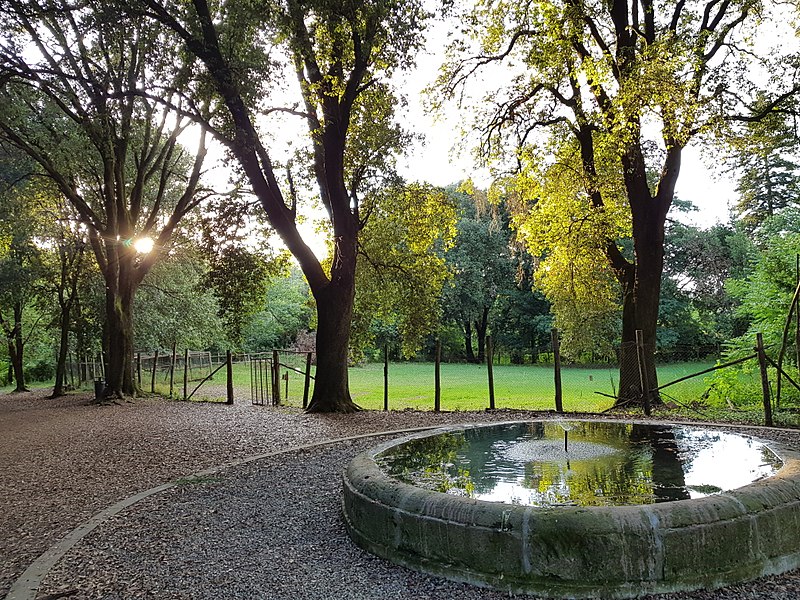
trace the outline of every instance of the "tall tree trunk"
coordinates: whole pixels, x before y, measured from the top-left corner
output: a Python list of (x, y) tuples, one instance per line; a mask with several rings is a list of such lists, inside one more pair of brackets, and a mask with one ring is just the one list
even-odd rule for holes
[(307, 411), (313, 413), (327, 413), (331, 412), (350, 413), (360, 409), (350, 397), (348, 371), (349, 344), (354, 295), (354, 285), (336, 285), (332, 283), (323, 289), (314, 293), (317, 305), (317, 320), (316, 350), (317, 360), (313, 393)]
[(9, 357), (14, 376), (15, 384), (15, 392), (19, 392), (28, 391), (25, 385), (24, 366), (24, 340), (22, 330), (22, 302), (16, 301), (13, 306), (14, 322), (8, 340)]
[(486, 358), (485, 347), (486, 335), (488, 324), (488, 319), (489, 307), (484, 306), (482, 312), (480, 320), (475, 322), (475, 327), (477, 336), (478, 350), (477, 362), (483, 364)]
[(472, 342), (472, 325), (470, 319), (465, 319), (463, 325), (464, 339), (464, 343), (466, 360), (470, 363), (476, 363), (477, 361), (474, 352)]
[[(643, 334), (643, 361), (650, 389), (657, 387), (658, 383), (655, 361), (656, 337), (664, 259), (664, 242), (666, 213), (669, 203), (659, 202), (657, 198), (652, 198), (647, 202), (632, 202), (633, 230), (635, 266), (630, 269), (622, 281), (624, 290), (622, 347), (620, 361), (620, 388), (618, 402), (642, 404), (643, 398), (637, 353), (635, 332), (640, 329)], [(651, 394), (650, 402), (658, 402), (658, 396)]]
[(60, 326), (60, 338), (55, 381), (53, 391), (51, 397), (55, 398), (63, 395), (65, 391), (64, 389), (66, 376), (66, 367), (69, 339), (69, 320), (70, 311), (69, 307), (62, 306), (59, 322)]
[(133, 333), (132, 310), (133, 300), (137, 284), (128, 269), (122, 268), (119, 273), (115, 287), (107, 285), (106, 294), (106, 338), (105, 342), (106, 358), (106, 397), (114, 396), (120, 398), (126, 395), (136, 395), (136, 382), (133, 371)]
[(353, 401), (350, 394), (348, 369), (349, 359), (349, 346), (355, 291), (357, 233), (355, 229), (346, 229), (338, 237), (334, 255), (330, 281), (325, 285), (311, 287), (317, 306), (317, 328), (316, 347), (317, 361), (313, 393), (307, 411), (311, 413), (350, 413), (361, 409)]

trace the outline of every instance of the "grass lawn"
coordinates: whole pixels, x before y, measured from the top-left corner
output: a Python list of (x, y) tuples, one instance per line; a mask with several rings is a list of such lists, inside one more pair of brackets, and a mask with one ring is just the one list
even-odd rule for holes
[[(554, 386), (552, 365), (503, 366), (494, 366), (495, 408), (513, 408), (537, 410), (554, 410)], [(618, 387), (618, 372), (616, 367), (564, 367), (562, 372), (563, 406), (565, 411), (580, 412), (599, 412), (611, 406), (613, 399), (596, 393), (614, 394)], [(487, 367), (483, 365), (444, 363), (441, 368), (441, 410), (481, 410), (489, 406)], [(430, 363), (400, 362), (389, 365), (389, 408), (393, 410), (412, 409), (432, 410), (434, 405), (434, 365)], [(372, 363), (350, 369), (350, 389), (356, 403), (366, 409), (380, 410), (383, 406), (383, 364)], [(698, 400), (709, 386), (704, 375), (667, 388), (665, 399), (674, 398), (683, 404)], [(283, 405), (301, 406), (303, 393), (303, 375), (294, 371), (282, 368), (281, 395)], [(690, 362), (667, 365), (659, 368), (659, 380), (662, 384), (709, 367), (711, 363)], [(251, 398), (251, 369), (248, 363), (236, 363), (233, 370), (236, 395), (240, 398)], [(225, 372), (224, 368), (209, 382), (199, 389), (194, 400), (224, 399)], [(157, 392), (168, 396), (169, 389), (167, 373), (159, 373), (156, 383)], [(183, 372), (178, 370), (175, 375), (174, 397), (182, 396)], [(143, 373), (142, 386), (145, 391), (150, 390), (150, 378)], [(30, 385), (37, 387), (53, 384), (43, 382)], [(189, 383), (189, 392), (200, 382)], [(265, 391), (266, 403), (270, 403), (268, 391)], [(265, 382), (270, 376), (265, 372), (262, 377)], [(301, 371), (304, 363), (295, 365)], [(288, 381), (283, 378), (288, 372)]]
[[(495, 404), (496, 408), (514, 408), (538, 410), (554, 409), (554, 381), (552, 365), (530, 366), (505, 366), (494, 366)], [(618, 372), (616, 367), (601, 368), (565, 367), (562, 371), (563, 405), (566, 411), (585, 412), (598, 412), (611, 406), (614, 400), (594, 392), (613, 394), (618, 388)], [(441, 364), (441, 410), (480, 410), (488, 407), (489, 402), (487, 369), (485, 365), (457, 364)], [(432, 410), (434, 403), (434, 365), (429, 363), (400, 362), (389, 365), (389, 408), (396, 411), (408, 408)], [(367, 409), (383, 409), (383, 364), (372, 363), (350, 369), (350, 389), (356, 403)], [(696, 401), (707, 388), (702, 376), (666, 389), (670, 394), (682, 402)], [(659, 368), (659, 381), (664, 383), (709, 367), (712, 363), (678, 363)], [(302, 401), (303, 383), (301, 375), (289, 371), (289, 396), (286, 400), (286, 380), (282, 381), (281, 395), (284, 403), (299, 406)], [(247, 365), (234, 365), (235, 384), (241, 397), (241, 385), (249, 389), (250, 375)]]

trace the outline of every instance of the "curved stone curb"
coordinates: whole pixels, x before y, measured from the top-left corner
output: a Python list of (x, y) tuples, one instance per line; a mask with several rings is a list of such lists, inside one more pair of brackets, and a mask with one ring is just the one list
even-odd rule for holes
[[(170, 482), (143, 491), (122, 500), (102, 510), (69, 533), (39, 556), (14, 583), (4, 600), (35, 600), (39, 588), (44, 578), (55, 565), (69, 550), (101, 524), (144, 499), (174, 487), (187, 478), (183, 477)], [(226, 469), (285, 454), (349, 441), (389, 435), (407, 434), (435, 429), (442, 425), (431, 426), (376, 432), (320, 441), (238, 459), (193, 473), (187, 477), (202, 477), (212, 475)]]
[(383, 558), (415, 570), (510, 593), (534, 594), (550, 598), (634, 598), (646, 594), (713, 589), (763, 576), (782, 573), (800, 566), (800, 544), (796, 536), (800, 520), (800, 452), (773, 440), (764, 441), (784, 462), (777, 474), (720, 494), (693, 499), (644, 505), (535, 507), (483, 500), (433, 491), (397, 480), (380, 467), (376, 457), (388, 449), (407, 442), (456, 431), (480, 429), (486, 425), (450, 426), (383, 443), (354, 457), (345, 471), (343, 486), (343, 508), (345, 524), (352, 539), (363, 548)]

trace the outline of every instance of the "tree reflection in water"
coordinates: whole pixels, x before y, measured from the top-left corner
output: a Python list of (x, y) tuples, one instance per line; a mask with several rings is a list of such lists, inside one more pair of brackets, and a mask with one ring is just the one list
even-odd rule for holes
[(735, 448), (731, 469), (743, 469), (742, 456), (749, 450), (750, 478), (734, 487), (774, 473), (781, 464), (776, 456), (760, 442), (725, 433), (664, 425), (571, 421), (570, 451), (563, 452), (563, 427), (553, 422), (519, 423), (475, 428), (415, 439), (384, 451), (376, 459), (383, 470), (397, 479), (432, 490), (503, 502), (539, 506), (573, 505), (590, 506), (643, 504), (686, 499), (718, 492), (724, 488), (705, 471), (694, 466), (726, 453), (725, 448)]

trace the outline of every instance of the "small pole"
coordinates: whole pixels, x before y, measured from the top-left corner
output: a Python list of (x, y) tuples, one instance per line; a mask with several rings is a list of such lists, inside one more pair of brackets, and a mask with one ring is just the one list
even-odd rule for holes
[(273, 350), (273, 405), (276, 406), (280, 405), (281, 400), (280, 395), (280, 379), (279, 356), (277, 349)]
[(185, 348), (184, 355), (184, 362), (183, 385), (183, 397), (185, 401), (188, 397), (188, 375), (189, 371), (188, 366), (189, 354), (189, 350)]
[(311, 371), (312, 361), (312, 353), (308, 352), (306, 356), (306, 367), (304, 376), (305, 380), (304, 382), (303, 403), (302, 405), (304, 409), (307, 408), (310, 388)]
[(561, 413), (563, 412), (563, 398), (561, 372), (561, 363), (559, 337), (558, 330), (554, 327), (551, 331), (551, 339), (554, 362), (555, 405), (556, 412)]
[(568, 430), (565, 429), (564, 432), (564, 450), (566, 454), (568, 451)]
[(762, 333), (758, 332), (756, 337), (757, 343), (757, 350), (761, 376), (762, 390), (765, 419), (765, 425), (769, 426), (773, 426), (772, 412), (769, 383), (768, 377), (766, 356), (763, 343), (763, 338)]
[(155, 388), (156, 370), (158, 361), (158, 357), (159, 353), (157, 348), (154, 353), (152, 370), (151, 381), (151, 393), (155, 393)]
[(232, 354), (230, 350), (226, 350), (226, 359), (227, 365), (226, 369), (227, 381), (227, 404), (232, 405), (234, 404), (233, 376), (233, 367)]
[(489, 396), (489, 409), (494, 411), (495, 407), (494, 381), (493, 376), (493, 348), (491, 335), (486, 335), (486, 355), (488, 374)]
[(389, 373), (388, 342), (384, 346), (384, 386), (383, 409), (384, 411), (388, 411), (388, 399)]
[(176, 342), (174, 341), (172, 346), (171, 363), (170, 367), (169, 394), (171, 399), (173, 395), (174, 385), (174, 374), (176, 362)]
[(140, 388), (141, 386), (142, 381), (141, 376), (141, 352), (137, 352), (136, 357), (136, 361), (137, 383)]
[(250, 390), (251, 404), (256, 404), (255, 397), (255, 387), (254, 366), (254, 362), (251, 356), (248, 362), (250, 378)]
[(644, 403), (644, 411), (645, 415), (650, 416), (651, 412), (650, 401), (649, 378), (644, 356), (644, 351), (643, 330), (636, 330), (635, 334), (636, 338), (637, 358), (639, 369), (641, 390)]
[(441, 408), (441, 341), (437, 336), (435, 346), (435, 360), (434, 387), (435, 385), (434, 394), (434, 411), (439, 412)]

